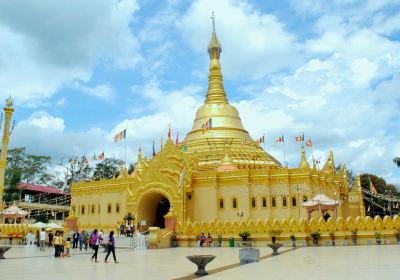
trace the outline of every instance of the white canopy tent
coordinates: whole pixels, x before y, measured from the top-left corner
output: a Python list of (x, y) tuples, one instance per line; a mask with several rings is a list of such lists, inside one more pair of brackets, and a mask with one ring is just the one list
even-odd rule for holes
[(302, 205), (307, 208), (308, 214), (308, 218), (309, 220), (311, 216), (311, 212), (316, 211), (318, 211), (321, 215), (323, 217), (325, 212), (329, 210), (334, 210), (340, 203), (340, 201), (332, 199), (327, 196), (323, 194), (317, 194), (310, 200), (303, 203)]
[(23, 219), (30, 213), (14, 205), (13, 205), (8, 208), (4, 209), (1, 213), (4, 221), (5, 218), (12, 218), (14, 219), (14, 223), (16, 223), (18, 217), (19, 218), (23, 218)]

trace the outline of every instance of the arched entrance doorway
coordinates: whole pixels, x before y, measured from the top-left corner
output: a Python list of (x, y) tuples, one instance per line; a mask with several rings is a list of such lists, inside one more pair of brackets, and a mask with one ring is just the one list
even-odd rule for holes
[(165, 221), (164, 217), (168, 212), (170, 208), (170, 203), (167, 197), (160, 193), (156, 192), (151, 192), (144, 195), (140, 201), (138, 206), (138, 210), (137, 214), (140, 222), (144, 220), (147, 222), (145, 228), (152, 226), (156, 226), (161, 228), (165, 228)]

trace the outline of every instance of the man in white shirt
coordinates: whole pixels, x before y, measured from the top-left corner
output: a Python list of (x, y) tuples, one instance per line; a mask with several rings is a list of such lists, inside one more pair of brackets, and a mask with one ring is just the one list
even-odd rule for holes
[(46, 235), (45, 230), (43, 227), (42, 230), (40, 233), (40, 251), (45, 251), (44, 247), (45, 245)]

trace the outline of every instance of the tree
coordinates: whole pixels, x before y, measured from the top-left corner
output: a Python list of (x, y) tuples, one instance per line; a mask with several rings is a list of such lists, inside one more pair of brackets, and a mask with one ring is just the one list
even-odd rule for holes
[(92, 178), (93, 180), (108, 179), (114, 178), (119, 176), (119, 172), (120, 168), (123, 163), (123, 161), (117, 159), (107, 158), (102, 161), (96, 164), (93, 174)]
[(399, 168), (400, 166), (400, 157), (397, 157), (393, 159), (393, 161)]
[(49, 223), (48, 222), (49, 220), (47, 211), (42, 211), (38, 213), (39, 214), (35, 216), (35, 222)]
[(389, 193), (392, 195), (399, 195), (397, 188), (393, 185), (385, 183), (387, 182), (381, 177), (379, 177), (373, 174), (369, 174), (365, 173), (367, 174), (363, 174), (360, 176), (361, 182), (361, 186), (365, 189), (369, 190), (370, 189), (370, 185), (369, 180), (371, 180), (371, 181), (375, 187), (378, 193), (382, 194)]
[(75, 157), (69, 159), (68, 163), (67, 186), (71, 186), (72, 183), (84, 181), (88, 181), (91, 179), (92, 169), (94, 168), (90, 167), (90, 163), (87, 157), (83, 155), (80, 159)]
[(51, 157), (47, 156), (33, 155), (27, 153), (25, 147), (17, 147), (19, 148), (9, 149), (7, 157), (7, 166), (5, 174), (5, 188), (4, 199), (7, 201), (15, 200), (19, 198), (19, 192), (16, 188), (20, 182), (25, 182), (35, 184), (47, 184), (56, 178), (48, 172), (48, 168), (51, 163)]

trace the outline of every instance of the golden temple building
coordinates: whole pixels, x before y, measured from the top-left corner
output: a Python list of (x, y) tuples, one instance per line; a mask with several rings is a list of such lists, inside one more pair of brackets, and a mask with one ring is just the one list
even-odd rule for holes
[[(182, 225), (189, 221), (198, 223), (214, 221), (224, 222), (287, 219), (308, 220), (312, 218), (333, 217), (354, 218), (365, 215), (359, 177), (350, 187), (345, 165), (338, 172), (332, 151), (322, 169), (317, 168), (315, 161), (310, 164), (307, 159), (304, 147), (299, 152), (299, 163), (297, 168), (289, 168), (283, 165), (251, 138), (248, 132), (243, 126), (238, 110), (229, 103), (223, 84), (223, 78), (219, 59), (222, 51), (214, 28), (208, 48), (210, 62), (208, 88), (204, 104), (197, 111), (192, 128), (182, 143), (177, 145), (170, 139), (152, 159), (143, 158), (140, 149), (135, 170), (130, 176), (123, 167), (119, 178), (106, 180), (76, 183), (71, 186), (71, 209), (81, 229), (88, 228), (117, 229), (127, 214), (131, 213), (135, 219), (135, 224), (139, 222), (144, 228), (153, 227), (174, 229), (175, 225)], [(334, 207), (328, 209), (316, 208), (311, 210), (302, 204), (316, 197), (324, 197), (335, 203)]]

